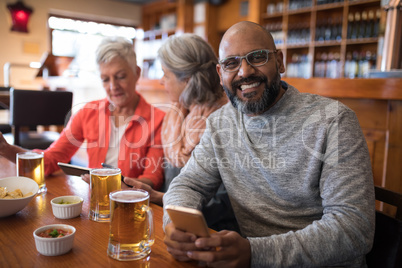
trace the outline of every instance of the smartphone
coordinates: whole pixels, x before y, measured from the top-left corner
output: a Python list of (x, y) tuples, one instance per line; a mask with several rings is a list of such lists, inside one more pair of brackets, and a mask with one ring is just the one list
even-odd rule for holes
[(205, 219), (201, 211), (195, 209), (178, 206), (166, 205), (166, 210), (170, 218), (175, 226), (175, 228), (185, 232), (189, 232), (194, 234), (199, 237), (208, 237), (210, 236), (208, 227), (206, 223)]
[(58, 162), (58, 166), (62, 169), (65, 174), (70, 175), (76, 176), (80, 176), (83, 174), (90, 174), (90, 168), (83, 167), (69, 164), (60, 162)]

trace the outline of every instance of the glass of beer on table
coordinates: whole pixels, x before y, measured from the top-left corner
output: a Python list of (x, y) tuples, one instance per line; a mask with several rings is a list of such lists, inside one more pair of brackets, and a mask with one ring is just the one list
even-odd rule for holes
[(90, 202), (89, 219), (94, 220), (92, 221), (106, 222), (110, 221), (110, 203), (109, 194), (114, 191), (121, 189), (121, 170), (117, 168), (98, 168), (90, 170)]
[(47, 190), (45, 182), (44, 161), (44, 156), (43, 152), (38, 152), (26, 151), (28, 152), (17, 153), (17, 176), (22, 176), (27, 177), (32, 179), (39, 184), (39, 188), (38, 193), (46, 192)]
[(140, 189), (133, 189), (131, 190), (121, 190), (110, 193), (110, 209), (111, 215), (109, 239), (107, 254), (111, 257), (117, 260), (124, 261), (137, 260), (145, 257), (149, 255), (151, 251), (151, 247), (154, 242), (154, 235), (153, 214), (152, 210), (149, 206), (149, 194), (147, 191)]

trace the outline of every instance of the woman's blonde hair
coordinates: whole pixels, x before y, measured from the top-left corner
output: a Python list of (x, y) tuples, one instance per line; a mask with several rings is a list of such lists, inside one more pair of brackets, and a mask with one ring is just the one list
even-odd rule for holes
[(133, 45), (131, 41), (122, 37), (105, 37), (101, 42), (96, 51), (96, 59), (98, 66), (103, 63), (109, 62), (114, 58), (118, 56), (122, 59), (126, 61), (132, 69), (135, 75), (137, 71), (136, 53), (135, 54)]

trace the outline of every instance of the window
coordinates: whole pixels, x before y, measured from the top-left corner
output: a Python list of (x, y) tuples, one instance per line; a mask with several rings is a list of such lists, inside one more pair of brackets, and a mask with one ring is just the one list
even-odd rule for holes
[(51, 16), (48, 21), (49, 28), (51, 29), (52, 49), (52, 54), (58, 56), (65, 56), (74, 57), (74, 59), (66, 73), (65, 76), (73, 76), (77, 77), (91, 73), (96, 73), (97, 69), (95, 58), (95, 51), (102, 39), (107, 36), (121, 36), (133, 40), (136, 35), (136, 31), (134, 27), (118, 26), (110, 24), (85, 21), (74, 19), (63, 18)]

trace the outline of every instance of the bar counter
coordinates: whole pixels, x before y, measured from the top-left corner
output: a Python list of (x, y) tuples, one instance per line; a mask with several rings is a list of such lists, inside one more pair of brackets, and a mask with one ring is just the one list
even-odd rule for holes
[[(106, 252), (108, 243), (109, 223), (94, 222), (88, 218), (90, 194), (89, 185), (79, 177), (67, 176), (60, 172), (56, 175), (46, 177), (47, 192), (37, 196), (22, 210), (14, 215), (0, 219), (0, 267), (117, 267), (138, 267), (142, 268), (149, 267), (157, 268), (173, 267), (177, 268), (198, 267), (196, 262), (178, 262), (167, 252), (165, 244), (163, 243), (164, 233), (162, 229), (163, 208), (151, 203), (154, 214), (155, 236), (155, 243), (151, 248), (152, 252), (149, 257), (136, 261), (118, 261), (108, 257)], [(42, 226), (57, 223), (73, 225), (76, 229), (73, 250), (63, 255), (51, 257), (41, 255), (36, 249), (32, 231)], [(61, 195), (78, 195), (84, 199), (82, 212), (79, 217), (71, 219), (58, 219), (53, 216), (50, 200)], [(0, 178), (15, 176), (15, 165), (0, 157)]]

